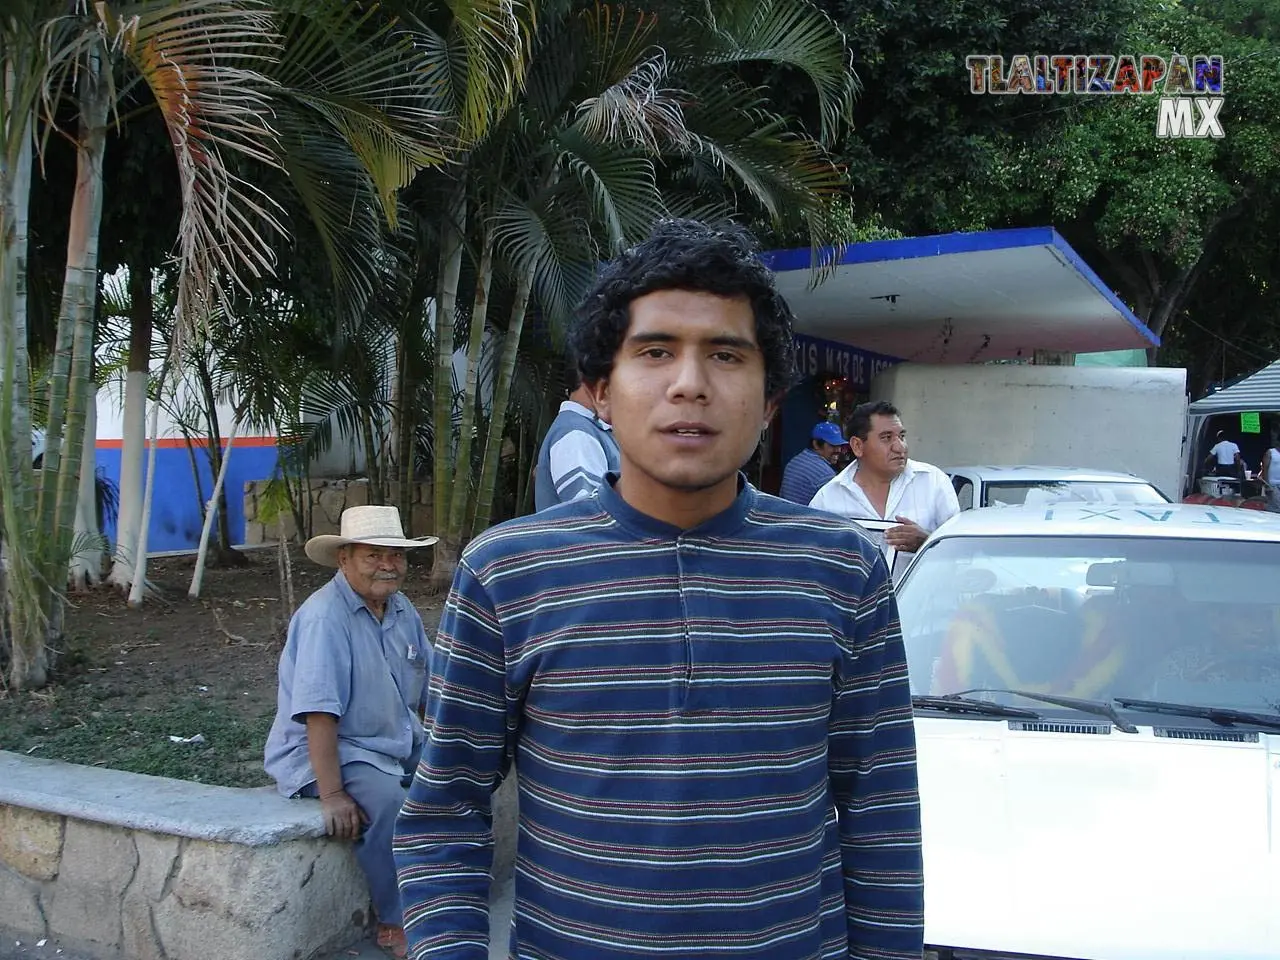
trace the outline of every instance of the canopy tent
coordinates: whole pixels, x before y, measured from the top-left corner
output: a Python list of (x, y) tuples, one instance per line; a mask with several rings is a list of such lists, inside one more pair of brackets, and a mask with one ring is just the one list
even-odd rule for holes
[(1210, 424), (1213, 418), (1231, 414), (1244, 415), (1252, 414), (1249, 432), (1245, 432), (1243, 415), (1233, 430), (1219, 422), (1217, 429), (1226, 429), (1241, 446), (1247, 463), (1256, 468), (1260, 453), (1270, 441), (1271, 434), (1280, 429), (1280, 359), (1258, 371), (1189, 405), (1187, 436), (1184, 446), (1184, 476), (1186, 480), (1185, 492), (1191, 492), (1196, 470), (1210, 443)]
[(1188, 412), (1193, 416), (1205, 416), (1222, 413), (1265, 411), (1280, 411), (1280, 359), (1268, 366), (1191, 404)]

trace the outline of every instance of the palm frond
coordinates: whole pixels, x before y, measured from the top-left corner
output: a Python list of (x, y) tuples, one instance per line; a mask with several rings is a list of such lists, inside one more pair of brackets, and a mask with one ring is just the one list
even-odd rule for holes
[(665, 210), (657, 185), (654, 162), (641, 151), (592, 142), (572, 127), (560, 132), (556, 139), (569, 171), (581, 186), (596, 218), (605, 228), (610, 249), (617, 250), (644, 235)]
[(492, 121), (507, 110), (522, 83), (531, 40), (533, 7), (517, 0), (443, 0), (452, 15), (449, 33), (444, 35), (423, 29), (418, 35), (417, 44), (422, 54), (422, 78), (429, 87), (440, 91), (442, 102), (458, 122), (458, 135), (463, 142), (473, 142), (483, 136)]
[(690, 60), (708, 64), (731, 65), (758, 62), (791, 67), (805, 74), (818, 94), (823, 142), (832, 142), (840, 130), (847, 125), (858, 85), (850, 51), (839, 28), (817, 5), (793, 0), (704, 0), (703, 9), (713, 42), (692, 52)]
[(269, 123), (271, 82), (260, 72), (259, 65), (276, 57), (278, 42), (269, 8), (259, 0), (174, 0), (168, 3), (93, 4), (99, 38), (111, 53), (125, 57), (149, 87), (167, 127), (178, 166), (183, 202), (178, 241), (177, 339), (205, 319), (216, 305), (229, 310), (235, 285), (247, 290), (241, 272), (258, 277), (274, 272), (274, 253), (268, 237), (283, 230), (276, 216), (278, 207), (265, 193), (233, 172), (223, 152), (234, 152), (261, 164), (275, 165), (275, 135)]
[(629, 148), (640, 148), (656, 155), (663, 143), (679, 141), (684, 131), (680, 90), (668, 86), (669, 66), (665, 49), (650, 42), (658, 22), (655, 14), (602, 4), (583, 13), (585, 52), (589, 60), (589, 89), (600, 92), (582, 99), (576, 107), (574, 126), (583, 134), (598, 143), (614, 143)]
[(574, 216), (552, 191), (532, 203), (513, 195), (508, 196), (504, 205), (495, 212), (495, 241), (498, 252), (518, 271), (533, 270), (533, 289), (537, 299), (554, 317), (567, 319), (590, 280), (592, 269), (597, 253), (589, 243), (590, 229), (584, 220)]
[(288, 0), (284, 5), (283, 54), (270, 73), (281, 86), (278, 96), (308, 109), (342, 135), (370, 179), (386, 220), (394, 227), (397, 219), (396, 193), (411, 182), (421, 169), (444, 162), (455, 145), (447, 128), (448, 116), (433, 104), (420, 65), (419, 38), (391, 23), (374, 23), (375, 5), (338, 0)]

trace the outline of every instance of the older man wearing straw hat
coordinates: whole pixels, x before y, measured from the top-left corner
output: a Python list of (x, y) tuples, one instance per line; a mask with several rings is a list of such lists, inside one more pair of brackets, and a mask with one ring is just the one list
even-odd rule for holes
[(420, 714), (425, 698), (431, 651), (420, 616), (400, 589), (407, 571), (406, 550), (436, 543), (437, 537), (405, 538), (398, 509), (391, 506), (357, 506), (342, 512), (339, 535), (319, 535), (306, 542), (306, 556), (323, 566), (337, 568), (332, 579), (309, 597), (293, 615), (279, 663), (278, 710), (265, 747), (265, 768), (286, 797), (319, 797), (327, 831), (337, 838), (355, 841), (355, 854), (368, 880), (378, 923), (378, 943), (397, 957), (405, 957), (403, 921), (391, 845), (394, 823), (416, 763), (423, 736)]

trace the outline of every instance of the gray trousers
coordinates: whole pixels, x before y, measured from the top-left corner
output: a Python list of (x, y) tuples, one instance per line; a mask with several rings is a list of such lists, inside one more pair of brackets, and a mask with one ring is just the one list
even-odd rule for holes
[[(379, 922), (399, 926), (403, 926), (402, 909), (392, 850), (392, 842), (396, 819), (403, 803), (418, 760), (416, 753), (405, 765), (405, 776), (399, 777), (388, 774), (367, 763), (355, 762), (342, 765), (341, 771), (344, 789), (366, 814), (370, 821), (354, 844), (356, 858), (368, 882), (372, 900)], [(317, 783), (311, 782), (298, 792), (299, 796), (318, 797)]]

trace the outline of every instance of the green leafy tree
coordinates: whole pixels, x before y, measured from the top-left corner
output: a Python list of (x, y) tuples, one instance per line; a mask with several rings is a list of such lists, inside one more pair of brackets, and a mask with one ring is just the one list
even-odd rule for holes
[(1132, 28), (1124, 49), (1224, 55), (1224, 104), (1220, 116), (1226, 136), (1218, 140), (1156, 139), (1157, 96), (1072, 97), (1055, 134), (1002, 157), (1002, 166), (990, 185), (1016, 215), (1027, 216), (1046, 209), (1055, 225), (1121, 293), (1148, 327), (1162, 337), (1216, 263), (1227, 241), (1270, 213), (1280, 194), (1280, 90), (1274, 82), (1280, 62), (1280, 44), (1271, 39), (1236, 33), (1236, 24), (1222, 21), (1214, 7), (1165, 2), (1148, 6)]
[[(1055, 97), (1007, 97), (970, 94), (966, 56), (1115, 51), (1140, 4), (1137, 0), (1104, 0), (1088, 4), (1056, 0), (816, 0), (846, 34), (860, 88), (853, 110), (851, 129), (834, 151), (850, 178), (853, 231), (882, 227), (908, 235), (985, 228), (1004, 223), (1010, 214), (990, 185), (1004, 155), (1048, 136), (1062, 100)], [(817, 110), (803, 87), (794, 87), (785, 109), (806, 119), (809, 129), (817, 130)], [(787, 90), (785, 73), (770, 81)]]

